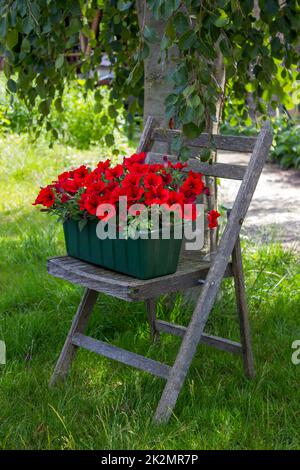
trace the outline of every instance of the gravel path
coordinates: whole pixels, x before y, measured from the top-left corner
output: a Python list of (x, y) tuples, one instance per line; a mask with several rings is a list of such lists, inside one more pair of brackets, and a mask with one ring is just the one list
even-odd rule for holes
[[(277, 241), (282, 242), (284, 246), (300, 250), (300, 171), (288, 170), (283, 170), (274, 164), (267, 163), (265, 166), (257, 187), (248, 212), (247, 217), (243, 226), (242, 233), (257, 242), (272, 242)], [(240, 182), (232, 180), (222, 180), (219, 189), (219, 201), (227, 207), (231, 207), (239, 187)], [(244, 164), (248, 162), (249, 155), (245, 154), (230, 154), (223, 153), (219, 155), (218, 160), (222, 162)]]

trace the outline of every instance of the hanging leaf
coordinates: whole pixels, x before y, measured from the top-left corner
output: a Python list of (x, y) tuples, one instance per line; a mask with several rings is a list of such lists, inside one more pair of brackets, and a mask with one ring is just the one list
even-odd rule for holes
[(8, 32), (6, 38), (6, 42), (9, 48), (12, 49), (17, 45), (18, 41), (18, 39), (19, 35), (17, 30), (12, 30)]
[(114, 145), (115, 139), (114, 141), (114, 136), (111, 134), (106, 134), (105, 137), (105, 141), (107, 145), (107, 146), (112, 147)]
[(183, 133), (189, 138), (195, 138), (199, 136), (201, 132), (198, 126), (192, 122), (188, 123), (183, 125)]
[(56, 69), (60, 69), (63, 66), (64, 62), (64, 55), (62, 54), (60, 54), (57, 58), (55, 62), (55, 65)]
[(8, 90), (12, 92), (12, 93), (16, 93), (17, 89), (17, 84), (13, 79), (9, 79), (7, 82), (7, 86)]
[(159, 38), (155, 30), (151, 28), (146, 25), (144, 29), (144, 33), (143, 33), (146, 40), (150, 42), (150, 43), (154, 43), (158, 41), (159, 39)]

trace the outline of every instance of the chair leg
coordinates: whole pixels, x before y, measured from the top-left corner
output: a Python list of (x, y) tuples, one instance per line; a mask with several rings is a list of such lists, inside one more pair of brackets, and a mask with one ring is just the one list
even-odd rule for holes
[(50, 382), (49, 386), (54, 386), (59, 379), (61, 380), (65, 379), (73, 359), (76, 352), (77, 346), (73, 345), (71, 341), (74, 333), (83, 333), (87, 325), (89, 318), (98, 296), (98, 292), (90, 289), (86, 289), (78, 308), (67, 337), (59, 358), (56, 365), (52, 376)]
[(156, 327), (156, 303), (155, 299), (152, 298), (145, 301), (147, 310), (148, 319), (150, 327), (151, 334), (151, 338), (153, 342), (159, 340), (159, 332)]
[(241, 340), (243, 356), (243, 363), (246, 376), (250, 378), (254, 378), (255, 373), (251, 340), (249, 321), (247, 301), (246, 300), (246, 294), (243, 270), (241, 250), (240, 239), (238, 238), (232, 253), (232, 263), (236, 298), (240, 329)]

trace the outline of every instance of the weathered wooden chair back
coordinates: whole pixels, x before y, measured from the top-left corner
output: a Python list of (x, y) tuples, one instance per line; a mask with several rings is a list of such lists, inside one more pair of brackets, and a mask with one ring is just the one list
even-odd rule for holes
[[(238, 153), (253, 153), (257, 139), (253, 137), (214, 135), (210, 136), (204, 132), (200, 137), (192, 139), (184, 139), (184, 143), (190, 149), (190, 156), (188, 163), (187, 171), (191, 169), (196, 172), (202, 173), (205, 177), (205, 181), (210, 191), (211, 196), (206, 196), (205, 199), (209, 210), (214, 208), (214, 188), (216, 188), (215, 179), (220, 178), (235, 180), (243, 180), (247, 169), (247, 165), (234, 164), (230, 163), (210, 163), (202, 162), (199, 157), (202, 148), (206, 148), (212, 143), (217, 155), (218, 151), (225, 152), (223, 151)], [(168, 150), (172, 148), (172, 143), (181, 136), (181, 131), (168, 129), (164, 129), (156, 127), (154, 118), (148, 117), (140, 142), (138, 150), (147, 152), (147, 162), (160, 163), (165, 155), (172, 162), (178, 161), (178, 156), (170, 154), (152, 152), (153, 145), (158, 142), (167, 143)], [(210, 232), (209, 247), (209, 252), (214, 252), (216, 248), (216, 237), (214, 232)]]
[[(228, 150), (234, 152), (252, 152), (248, 165), (244, 166), (220, 163), (203, 163), (196, 158), (200, 148), (207, 146), (209, 137), (205, 134), (188, 142), (194, 153), (188, 163), (190, 168), (209, 177), (241, 180), (241, 184), (215, 255), (210, 263), (203, 263), (193, 260), (185, 264), (179, 264), (176, 273), (151, 280), (139, 280), (94, 266), (68, 256), (59, 257), (48, 260), (48, 272), (53, 275), (83, 286), (86, 290), (72, 324), (51, 380), (52, 386), (59, 379), (65, 377), (73, 359), (77, 348), (81, 347), (151, 373), (168, 380), (155, 414), (155, 422), (167, 421), (171, 415), (199, 342), (242, 356), (247, 377), (254, 377), (253, 358), (252, 354), (239, 234), (272, 141), (272, 132), (267, 122), (256, 139), (248, 137), (213, 136), (215, 147), (220, 150)], [(182, 337), (182, 342), (175, 363), (170, 366), (90, 337), (83, 334), (99, 292), (130, 301), (146, 301), (148, 316), (153, 337), (158, 337), (159, 332), (169, 333)], [(211, 335), (206, 334), (204, 330), (209, 315), (213, 306), (223, 278), (231, 275), (234, 279), (241, 338), (241, 343)], [(173, 324), (156, 318), (155, 298), (162, 294), (200, 285), (202, 286), (198, 301), (188, 327)], [(159, 162), (165, 155), (151, 152), (152, 145), (156, 141), (170, 142), (177, 135), (178, 131), (156, 129), (154, 119), (148, 118), (138, 150), (148, 152), (148, 159), (153, 162)], [(177, 157), (170, 155), (169, 160), (177, 160)]]

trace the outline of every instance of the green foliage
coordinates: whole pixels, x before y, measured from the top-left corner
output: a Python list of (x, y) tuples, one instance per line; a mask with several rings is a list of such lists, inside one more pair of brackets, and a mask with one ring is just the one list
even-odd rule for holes
[(294, 120), (290, 119), (290, 120), (281, 118), (276, 121), (274, 127), (275, 132), (275, 136), (271, 153), (271, 159), (280, 165), (283, 169), (293, 168), (300, 169), (300, 123)]
[[(57, 129), (63, 137), (63, 141), (72, 146), (82, 149), (88, 149), (91, 145), (100, 144), (105, 139), (106, 143), (114, 145), (114, 138), (115, 120), (119, 115), (119, 110), (112, 116), (109, 110), (108, 90), (102, 90), (101, 104), (94, 99), (94, 94), (90, 91), (84, 93), (84, 81), (74, 82), (65, 93), (62, 100), (62, 105), (63, 111), (57, 110), (57, 107), (52, 107), (49, 118), (52, 128)], [(122, 124), (122, 115), (119, 119), (119, 124)], [(108, 139), (113, 139), (112, 142), (108, 143)]]
[[(118, 130), (115, 126), (115, 120), (111, 116), (109, 96), (109, 91), (105, 89), (102, 92), (101, 104), (95, 100), (95, 94), (90, 90), (86, 92), (84, 80), (75, 80), (69, 83), (61, 101), (59, 110), (56, 103), (51, 105), (48, 121), (51, 129), (57, 132), (57, 140), (62, 141), (66, 144), (79, 149), (87, 149), (92, 146), (106, 143), (109, 146), (114, 146)], [(37, 107), (33, 108), (30, 112), (22, 101), (16, 96), (11, 97), (5, 90), (4, 81), (0, 79), (0, 124), (4, 132), (28, 133), (36, 126), (39, 119), (39, 112)], [(124, 130), (124, 123), (122, 113), (124, 109), (118, 109), (114, 115)], [(44, 137), (49, 137), (45, 127), (43, 133)], [(114, 149), (117, 151), (116, 144)], [(114, 152), (113, 148), (110, 153)]]
[[(86, 89), (94, 89), (98, 79), (98, 69), (104, 52), (109, 56), (115, 76), (109, 98), (112, 106), (108, 108), (108, 115), (118, 123), (118, 110), (127, 103), (126, 123), (133, 122), (135, 114), (141, 113), (143, 98), (143, 63), (155, 43), (160, 49), (160, 61), (167, 59), (169, 48), (176, 47), (179, 53), (170, 78), (173, 85), (173, 93), (167, 97), (165, 105), (167, 118), (173, 118), (176, 127), (183, 125), (185, 136), (197, 136), (204, 130), (210, 131), (213, 123), (217, 118), (217, 103), (223, 94), (216, 64), (222, 54), (226, 73), (226, 85), (225, 96), (233, 100), (237, 115), (245, 119), (248, 113), (245, 97), (251, 92), (256, 110), (262, 115), (266, 115), (268, 103), (275, 108), (279, 102), (288, 106), (298, 99), (299, 77), (297, 66), (299, 62), (300, 10), (298, 1), (259, 0), (259, 15), (254, 16), (254, 0), (231, 1), (223, 0), (189, 0), (183, 4), (178, 0), (148, 0), (147, 4), (155, 19), (167, 22), (162, 39), (158, 37), (154, 29), (143, 23), (139, 30), (134, 2), (112, 0), (108, 2), (97, 0), (54, 0), (12, 1), (0, 0), (0, 52), (4, 54), (8, 90), (23, 99), (30, 110), (37, 106), (39, 114), (36, 126), (37, 130), (45, 119), (47, 128), (57, 137), (49, 117), (53, 101), (59, 112), (65, 86), (79, 71), (85, 79)], [(79, 64), (72, 63), (66, 55), (78, 48), (80, 37), (85, 39), (93, 53), (82, 53)], [(97, 10), (101, 12), (100, 38), (91, 26)], [(95, 95), (101, 107), (102, 95), (97, 89)], [(106, 143), (113, 146), (113, 137), (110, 133)]]
[[(136, 67), (134, 73), (135, 81), (131, 85), (127, 79), (133, 68), (133, 55), (136, 49), (138, 28), (136, 14), (132, 7), (132, 2), (112, 1), (108, 2), (77, 0), (56, 0), (12, 1), (0, 0), (0, 53), (5, 56), (5, 72), (8, 90), (24, 101), (30, 112), (34, 109), (38, 108), (38, 117), (35, 128), (39, 133), (39, 129), (44, 122), (48, 131), (52, 131), (56, 140), (57, 133), (49, 117), (53, 103), (58, 111), (62, 108), (61, 102), (66, 83), (77, 77), (79, 67), (81, 75), (85, 80), (85, 90), (95, 90), (95, 96), (99, 107), (102, 107), (102, 93), (95, 86), (99, 79), (98, 70), (103, 54), (106, 53), (110, 59), (115, 76), (114, 87), (110, 92), (110, 117), (118, 123), (119, 111), (130, 95), (131, 101), (126, 117), (128, 123), (133, 122), (134, 115), (140, 109), (142, 88), (142, 67)], [(82, 52), (78, 62), (74, 63), (67, 58), (68, 54), (79, 48), (81, 33), (89, 46), (94, 49), (92, 54)], [(90, 27), (96, 11), (100, 7), (102, 12), (101, 35), (101, 48), (97, 44), (95, 33)], [(106, 140), (114, 144), (113, 134)]]
[(236, 114), (246, 120), (248, 113), (246, 95), (251, 92), (255, 108), (264, 116), (267, 112), (267, 103), (276, 108), (279, 103), (290, 106), (299, 84), (295, 80), (300, 78), (296, 68), (299, 58), (297, 48), (300, 32), (300, 9), (297, 1), (288, 1), (280, 6), (276, 0), (259, 2), (260, 18), (253, 17), (253, 1), (230, 2), (222, 0), (200, 2), (195, 0), (185, 2), (185, 8), (181, 8), (181, 3), (170, 0), (163, 2), (159, 0), (150, 0), (147, 4), (156, 18), (165, 18), (167, 22), (165, 33), (166, 40), (162, 44), (162, 56), (166, 56), (170, 47), (178, 47), (180, 54), (172, 76), (174, 87), (174, 93), (166, 99), (167, 115), (176, 118), (177, 125), (184, 124), (183, 130), (186, 136), (194, 137), (204, 130), (210, 130), (212, 122), (216, 120), (216, 111), (217, 101), (222, 94), (216, 64), (219, 54), (223, 55), (227, 81), (225, 96), (234, 102)]

